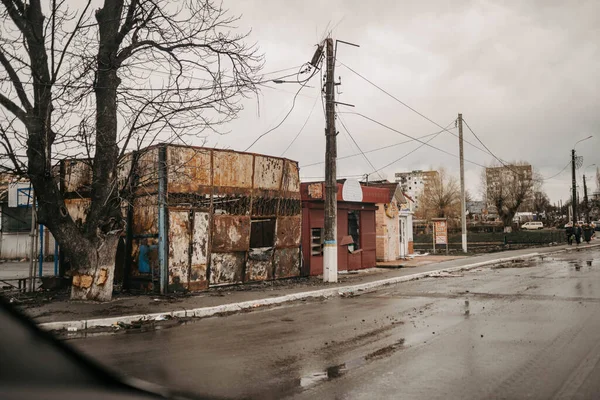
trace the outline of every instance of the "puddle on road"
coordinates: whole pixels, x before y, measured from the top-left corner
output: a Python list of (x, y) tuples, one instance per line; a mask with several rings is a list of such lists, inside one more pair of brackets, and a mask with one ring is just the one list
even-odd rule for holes
[(299, 383), (301, 389), (304, 390), (309, 388), (319, 383), (341, 377), (349, 371), (360, 367), (374, 360), (387, 357), (404, 347), (405, 339), (401, 339), (391, 345), (382, 348), (374, 351), (364, 356), (353, 359), (341, 364), (328, 367), (324, 370), (308, 374), (301, 377)]

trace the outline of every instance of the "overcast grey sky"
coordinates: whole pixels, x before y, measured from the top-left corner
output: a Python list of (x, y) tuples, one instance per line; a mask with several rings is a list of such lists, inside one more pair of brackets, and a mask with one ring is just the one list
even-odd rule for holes
[[(443, 126), (453, 122), (459, 111), (484, 143), (498, 156), (509, 161), (520, 160), (530, 162), (545, 178), (557, 174), (569, 161), (570, 150), (578, 139), (591, 135), (596, 137), (577, 146), (578, 153), (584, 157), (584, 167), (593, 163), (600, 165), (600, 104), (598, 72), (600, 68), (600, 1), (430, 1), (349, 1), (225, 0), (224, 5), (236, 14), (242, 14), (241, 29), (253, 28), (252, 35), (266, 55), (265, 72), (297, 66), (309, 60), (326, 30), (331, 30), (334, 38), (360, 44), (360, 48), (340, 46), (337, 59)], [(318, 74), (298, 97), (294, 109), (283, 125), (258, 142), (250, 151), (280, 156), (308, 118), (307, 126), (285, 156), (299, 161), (301, 166), (324, 160), (324, 118), (320, 95), (320, 82)], [(358, 112), (412, 136), (420, 136), (439, 131), (438, 127), (398, 103), (361, 79), (339, 63), (334, 74), (342, 80), (337, 100), (356, 105), (354, 109), (344, 107), (337, 110)], [(258, 102), (254, 99), (246, 101), (246, 107), (239, 119), (230, 125), (228, 135), (209, 137), (209, 145), (243, 150), (259, 135), (277, 124), (289, 109), (298, 84), (285, 84), (263, 89)], [(355, 115), (342, 114), (342, 119), (359, 146), (365, 151), (407, 140), (402, 136)], [(443, 167), (458, 176), (458, 159), (426, 146), (381, 172), (392, 181), (394, 172)], [(375, 168), (382, 167), (418, 146), (418, 141), (367, 154)], [(553, 202), (569, 198), (570, 174), (568, 168), (556, 178), (545, 182), (544, 187)], [(367, 161), (360, 156), (338, 161), (338, 176), (355, 175), (373, 171)], [(359, 152), (338, 121), (338, 153), (340, 157)], [(446, 132), (437, 136), (430, 144), (458, 155), (458, 140)], [(466, 162), (467, 189), (478, 194), (481, 167)], [(485, 165), (493, 161), (492, 156), (466, 144), (465, 159)], [(301, 176), (307, 178), (324, 176), (323, 164), (301, 168)], [(465, 127), (465, 138), (472, 143), (478, 142)], [(590, 177), (596, 170), (592, 167), (585, 171)]]

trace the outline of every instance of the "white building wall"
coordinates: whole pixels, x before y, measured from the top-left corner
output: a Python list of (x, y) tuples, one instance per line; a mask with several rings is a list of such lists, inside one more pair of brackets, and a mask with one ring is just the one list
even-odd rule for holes
[[(11, 260), (29, 258), (30, 254), (30, 240), (31, 240), (29, 232), (16, 232), (14, 233), (0, 233), (0, 259)], [(54, 247), (55, 245), (53, 236), (49, 232), (44, 234), (44, 242), (48, 241), (48, 244), (44, 243), (44, 256), (46, 257), (54, 254)], [(39, 236), (38, 239), (38, 245), (37, 254), (39, 254)]]

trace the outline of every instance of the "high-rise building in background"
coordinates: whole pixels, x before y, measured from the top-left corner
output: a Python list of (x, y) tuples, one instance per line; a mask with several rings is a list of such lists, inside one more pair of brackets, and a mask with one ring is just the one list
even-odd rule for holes
[(414, 201), (415, 210), (419, 210), (420, 199), (424, 190), (432, 179), (435, 179), (439, 177), (438, 171), (431, 171), (415, 170), (410, 172), (405, 172), (395, 173), (395, 182), (400, 184), (403, 191), (411, 197)]

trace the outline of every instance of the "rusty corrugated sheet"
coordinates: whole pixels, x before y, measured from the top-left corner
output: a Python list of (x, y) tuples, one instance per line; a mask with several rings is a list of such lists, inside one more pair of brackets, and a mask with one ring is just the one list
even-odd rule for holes
[(245, 188), (250, 190), (252, 186), (253, 156), (252, 154), (239, 153), (227, 151), (221, 151), (213, 150), (213, 183), (215, 187), (221, 186), (226, 187)]
[(280, 248), (287, 247), (297, 247), (300, 245), (301, 237), (301, 232), (302, 216), (285, 217), (281, 216), (277, 218), (276, 225), (276, 247)]
[(149, 195), (135, 198), (133, 202), (133, 212), (132, 231), (134, 235), (147, 234), (158, 234), (158, 199), (156, 195)]
[(250, 216), (215, 215), (214, 220), (212, 236), (212, 251), (219, 252), (225, 252), (246, 251), (249, 249), (250, 229)]
[(171, 146), (167, 148), (168, 178), (168, 192), (193, 193), (198, 191), (202, 187), (209, 187), (211, 184), (211, 150), (199, 148), (175, 147)]
[(242, 252), (233, 252), (231, 253), (211, 253), (210, 282), (211, 285), (240, 283), (242, 282), (242, 272), (245, 258), (245, 254)]
[(209, 227), (209, 214), (206, 212), (195, 212), (194, 214), (192, 236), (192, 243), (191, 247), (192, 251), (191, 260), (189, 290), (198, 290), (208, 287), (207, 276), (207, 261), (208, 249)]
[(168, 282), (170, 290), (181, 290), (186, 289), (189, 281), (189, 259), (190, 237), (190, 224), (189, 211), (169, 209), (168, 254)]
[(86, 221), (87, 212), (91, 204), (91, 200), (87, 198), (75, 198), (71, 199), (65, 199), (65, 205), (69, 214), (73, 220), (77, 224), (82, 224)]
[(92, 170), (89, 164), (89, 162), (81, 160), (64, 160), (64, 191), (68, 193), (76, 192), (86, 196), (91, 191), (92, 174)]
[(255, 158), (254, 179), (253, 187), (257, 189), (270, 190), (279, 190), (283, 178), (284, 160), (276, 158), (256, 155)]
[(278, 279), (299, 276), (300, 272), (300, 267), (299, 248), (294, 247), (292, 248), (287, 248), (275, 249), (274, 261), (275, 265), (275, 278)]
[(273, 278), (273, 248), (256, 248), (250, 250), (246, 264), (246, 270), (245, 281), (258, 281), (269, 280)]

